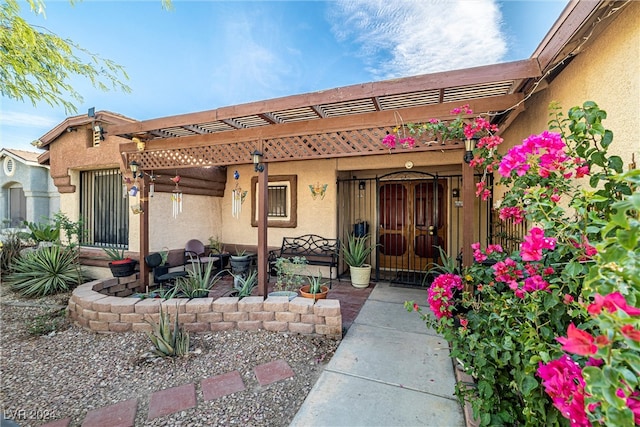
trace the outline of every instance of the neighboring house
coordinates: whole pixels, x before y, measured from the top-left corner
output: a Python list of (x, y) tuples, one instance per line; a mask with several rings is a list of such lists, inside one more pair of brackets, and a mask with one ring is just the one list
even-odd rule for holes
[(0, 219), (2, 223), (1, 228), (21, 228), (24, 221), (33, 222), (48, 222), (59, 210), (60, 205), (59, 194), (50, 176), (48, 166), (38, 164), (39, 153), (21, 150), (2, 148), (0, 152)]
[[(610, 114), (605, 124), (616, 135), (611, 150), (630, 166), (639, 153), (636, 126), (638, 120), (640, 52), (640, 2), (570, 2), (531, 58), (520, 61), (352, 86), (140, 122), (122, 118), (110, 126), (99, 159), (88, 154), (96, 148), (86, 141), (71, 141), (67, 121), (42, 139), (54, 180), (62, 193), (61, 208), (79, 218), (81, 201), (90, 196), (76, 187), (83, 171), (107, 167), (121, 170), (128, 190), (142, 188), (119, 201), (144, 210), (142, 214), (129, 210), (128, 250), (145, 253), (167, 247), (178, 250), (192, 237), (205, 241), (215, 235), (231, 249), (235, 246), (265, 248), (279, 246), (283, 237), (312, 233), (343, 240), (351, 231), (368, 231), (380, 246), (371, 260), (380, 278), (413, 283), (425, 267), (437, 260), (435, 246), (440, 246), (453, 256), (464, 250), (466, 264), (470, 259), (470, 243), (494, 238), (493, 205), (473, 199), (474, 185), (463, 159), (464, 145), (459, 142), (426, 145), (418, 141), (414, 149), (398, 149), (391, 155), (380, 140), (399, 123), (418, 122), (432, 118), (451, 119), (450, 109), (468, 103), (475, 112), (498, 112), (493, 121), (501, 127), (505, 151), (530, 135), (547, 129), (549, 102), (558, 101), (565, 111), (590, 99)], [(264, 173), (256, 170), (251, 154), (257, 150), (263, 154)], [(267, 206), (266, 221), (259, 215), (261, 200)], [(129, 167), (134, 161), (140, 170), (134, 174)], [(265, 199), (261, 199), (258, 188), (267, 188)], [(169, 178), (183, 176), (177, 185)], [(152, 182), (155, 190), (146, 197)]]

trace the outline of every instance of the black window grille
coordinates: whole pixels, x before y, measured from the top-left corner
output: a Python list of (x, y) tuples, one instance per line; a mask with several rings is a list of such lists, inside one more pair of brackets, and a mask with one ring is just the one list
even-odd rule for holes
[(80, 177), (80, 214), (83, 221), (83, 245), (128, 248), (129, 221), (128, 212), (128, 195), (123, 187), (123, 181), (119, 169), (110, 169), (108, 170), (82, 171)]
[(271, 217), (279, 217), (277, 218), (287, 217), (288, 213), (287, 208), (287, 185), (268, 185), (268, 216)]

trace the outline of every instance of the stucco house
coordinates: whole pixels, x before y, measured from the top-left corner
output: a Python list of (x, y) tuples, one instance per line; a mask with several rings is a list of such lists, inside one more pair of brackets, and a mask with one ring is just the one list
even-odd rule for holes
[[(492, 112), (492, 122), (500, 126), (504, 150), (547, 128), (549, 103), (557, 100), (565, 110), (591, 99), (608, 112), (606, 126), (614, 131), (613, 152), (632, 168), (640, 150), (635, 131), (640, 94), (637, 72), (640, 68), (640, 2), (611, 2), (575, 1), (569, 3), (531, 57), (526, 60), (357, 85), (169, 117), (138, 121), (106, 112), (69, 118), (41, 138), (41, 147), (46, 149), (39, 162), (51, 166), (51, 174), (61, 194), (61, 209), (73, 218), (89, 217), (94, 230), (109, 228), (104, 238), (95, 233), (86, 246), (116, 245), (140, 256), (167, 247), (179, 252), (187, 240), (195, 238), (205, 242), (213, 235), (228, 245), (257, 250), (261, 285), (265, 281), (267, 249), (278, 247), (284, 237), (311, 233), (344, 240), (349, 233), (367, 231), (379, 245), (371, 260), (378, 278), (408, 283), (436, 258), (435, 245), (454, 255), (462, 252), (464, 264), (472, 262), (470, 243), (494, 238), (493, 204), (499, 193), (485, 203), (475, 198), (474, 173), (463, 160), (465, 149), (463, 141), (427, 144), (419, 141), (413, 149), (399, 148), (390, 154), (380, 141), (400, 123), (419, 122), (433, 118), (452, 119), (451, 109), (467, 103), (475, 113)], [(148, 278), (145, 263), (141, 264), (142, 277)], [(107, 219), (118, 221), (111, 230)]]
[(3, 148), (0, 152), (0, 217), (2, 221), (2, 228), (21, 228), (24, 221), (33, 222), (39, 222), (46, 221), (59, 211), (59, 194), (50, 176), (48, 166), (39, 164), (38, 159), (39, 153), (22, 150)]

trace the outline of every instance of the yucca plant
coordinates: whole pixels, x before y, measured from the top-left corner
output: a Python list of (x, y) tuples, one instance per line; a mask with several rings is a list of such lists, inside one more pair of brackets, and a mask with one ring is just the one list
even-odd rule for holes
[(170, 317), (168, 312), (164, 312), (160, 304), (159, 321), (157, 324), (149, 320), (153, 330), (147, 333), (154, 347), (154, 353), (159, 356), (164, 357), (182, 356), (187, 354), (189, 349), (189, 333), (179, 328), (177, 309), (175, 315), (173, 329), (171, 326)]
[(7, 281), (13, 289), (26, 297), (39, 297), (67, 291), (83, 282), (83, 274), (81, 269), (77, 267), (77, 259), (76, 254), (73, 250), (56, 245), (49, 247), (44, 247), (32, 252), (28, 252), (15, 259), (10, 273), (7, 277)]

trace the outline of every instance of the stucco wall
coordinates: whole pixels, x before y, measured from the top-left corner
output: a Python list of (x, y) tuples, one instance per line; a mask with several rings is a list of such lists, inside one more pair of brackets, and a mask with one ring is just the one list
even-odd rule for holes
[[(335, 160), (319, 160), (315, 161), (280, 163), (273, 163), (269, 165), (268, 172), (270, 176), (279, 175), (297, 175), (297, 228), (285, 228), (269, 227), (268, 234), (268, 246), (280, 246), (283, 236), (296, 236), (310, 233), (319, 234), (332, 239), (336, 236), (336, 183)], [(228, 168), (227, 190), (221, 204), (221, 216), (222, 226), (219, 235), (222, 241), (251, 245), (257, 244), (257, 227), (251, 227), (251, 178), (257, 175), (252, 165), (242, 165), (235, 168)], [(232, 217), (232, 191), (237, 183), (243, 190), (247, 190), (248, 194), (242, 207), (241, 215), (237, 218)], [(328, 184), (324, 199), (317, 197), (314, 201), (309, 186), (317, 183)], [(235, 170), (239, 171), (240, 177), (236, 182), (233, 176)]]
[[(172, 249), (184, 248), (186, 242), (191, 239), (200, 239), (206, 246), (210, 236), (215, 235), (220, 228), (220, 210), (221, 198), (208, 196), (183, 195), (183, 211), (174, 218), (172, 214), (172, 207), (171, 194), (165, 193), (155, 193), (153, 197), (149, 197), (149, 246), (150, 252), (158, 251), (165, 247)], [(130, 234), (130, 250), (139, 251), (139, 226), (136, 226), (136, 235)], [(140, 215), (134, 215), (132, 220), (139, 224)]]
[(548, 128), (548, 106), (553, 101), (559, 102), (565, 115), (569, 108), (582, 105), (586, 101), (593, 101), (608, 113), (603, 125), (614, 132), (614, 140), (609, 153), (620, 155), (625, 166), (631, 162), (631, 154), (636, 152), (636, 163), (640, 158), (640, 145), (636, 130), (640, 105), (640, 80), (637, 75), (640, 68), (640, 2), (629, 2), (622, 13), (611, 16), (614, 20), (604, 32), (578, 55), (546, 89), (535, 94), (525, 103), (526, 111), (520, 114), (503, 135), (505, 139), (505, 149), (518, 144), (529, 135), (539, 133)]

